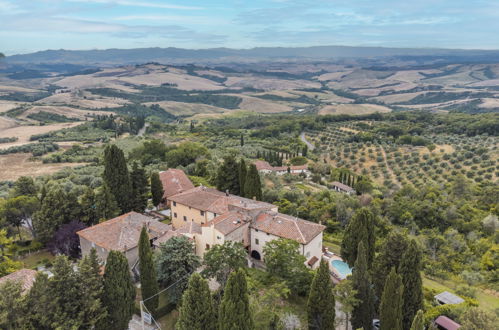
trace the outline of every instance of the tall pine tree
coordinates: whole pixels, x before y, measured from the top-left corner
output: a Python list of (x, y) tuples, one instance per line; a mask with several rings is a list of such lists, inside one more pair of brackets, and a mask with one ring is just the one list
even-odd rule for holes
[(334, 329), (335, 315), (335, 299), (333, 293), (333, 285), (331, 278), (328, 264), (326, 261), (322, 260), (319, 268), (314, 277), (310, 290), (307, 306), (307, 312), (309, 328), (310, 330), (314, 329), (321, 330)]
[(97, 211), (97, 202), (95, 194), (93, 188), (87, 187), (84, 193), (81, 198), (80, 204), (81, 204), (82, 213), (81, 220), (85, 225), (89, 226), (93, 226), (99, 222)]
[(408, 240), (405, 235), (392, 231), (387, 237), (385, 242), (382, 246), (380, 253), (377, 256), (373, 266), (373, 274), (377, 274), (374, 278), (374, 284), (376, 297), (375, 304), (379, 306), (386, 279), (392, 268), (398, 269), (401, 261), (403, 253), (408, 249)]
[(158, 306), (158, 301), (159, 297), (157, 295), (159, 289), (155, 267), (148, 233), (146, 228), (143, 227), (140, 235), (139, 244), (139, 260), (140, 278), (142, 298), (147, 309), (152, 313), (155, 311)]
[(403, 295), (403, 302), (404, 306), (403, 311), (403, 328), (408, 330), (418, 310), (423, 309), (423, 297), (421, 271), (421, 261), (422, 255), (420, 250), (415, 241), (411, 240), (408, 245), (407, 249), (402, 256), (402, 259), (399, 268), (399, 273), (402, 278), (402, 283), (404, 288)]
[(242, 197), (245, 197), (245, 186), (247, 171), (247, 166), (245, 161), (242, 157), (239, 163), (239, 172), (238, 170), (239, 177), (239, 181), (240, 191), (239, 195)]
[(425, 330), (424, 318), (424, 314), (422, 310), (418, 310), (411, 324), (410, 330)]
[(164, 192), (163, 186), (158, 172), (153, 172), (151, 176), (151, 193), (152, 197), (153, 205), (157, 207), (161, 202), (163, 198)]
[(221, 330), (232, 330), (236, 329), (241, 330), (249, 330), (253, 329), (253, 321), (249, 306), (249, 299), (247, 289), (247, 284), (244, 271), (241, 269), (234, 272), (229, 276), (219, 308), (218, 329)]
[(147, 206), (148, 195), (147, 197), (148, 189), (148, 182), (147, 177), (145, 171), (142, 167), (139, 167), (137, 162), (134, 162), (132, 166), (132, 171), (130, 175), (131, 184), (132, 190), (132, 209), (137, 212), (143, 213)]
[(118, 251), (110, 251), (107, 259), (104, 277), (104, 290), (103, 299), (104, 305), (107, 309), (108, 314), (98, 328), (114, 330), (122, 330), (127, 328), (129, 322), (132, 317), (134, 309), (134, 302), (136, 294), (132, 280), (127, 260), (124, 254)]
[(212, 298), (207, 281), (202, 278), (199, 273), (195, 273), (190, 277), (187, 289), (184, 292), (182, 298), (182, 304), (179, 310), (179, 318), (175, 326), (176, 329), (181, 330), (213, 330), (217, 329), (216, 317)]
[(373, 295), (370, 275), (367, 263), (367, 253), (363, 242), (361, 241), (358, 247), (357, 259), (354, 266), (352, 276), (352, 286), (354, 290), (356, 290), (355, 298), (357, 299), (358, 303), (352, 310), (351, 322), (353, 329), (357, 329), (362, 328), (367, 329), (371, 329), (374, 312), (373, 305)]
[(260, 178), (258, 171), (255, 164), (251, 164), (250, 163), (245, 182), (244, 191), (245, 191), (244, 196), (248, 198), (256, 198), (256, 200), (262, 200), (262, 190)]
[(216, 177), (216, 185), (217, 189), (224, 192), (227, 191), (232, 194), (236, 194), (236, 195), (240, 193), (239, 176), (239, 166), (237, 162), (234, 157), (229, 155), (225, 157), (223, 163), (219, 166)]
[(396, 273), (395, 268), (392, 268), (386, 280), (382, 296), (380, 307), (380, 330), (403, 330), (402, 322), (403, 292), (402, 278)]
[(120, 210), (115, 199), (108, 186), (104, 183), (97, 192), (96, 196), (96, 200), (97, 215), (99, 220), (107, 220), (115, 217), (119, 215)]
[(341, 245), (341, 255), (352, 268), (357, 258), (357, 250), (359, 242), (363, 242), (366, 249), (368, 268), (371, 269), (374, 255), (375, 241), (374, 226), (374, 214), (366, 208), (362, 208), (357, 211), (349, 222), (346, 228)]
[(101, 322), (106, 317), (107, 313), (106, 309), (103, 305), (102, 301), (103, 289), (103, 279), (100, 273), (101, 269), (98, 257), (95, 249), (92, 248), (89, 255), (85, 256), (81, 261), (79, 265), (79, 273), (78, 273), (80, 285), (80, 295), (84, 305), (84, 309), (82, 328), (91, 329)]
[(130, 178), (124, 154), (122, 150), (115, 145), (108, 145), (104, 152), (104, 169), (103, 178), (105, 183), (106, 183), (114, 197), (122, 213), (126, 213), (132, 210), (132, 187), (130, 182)]

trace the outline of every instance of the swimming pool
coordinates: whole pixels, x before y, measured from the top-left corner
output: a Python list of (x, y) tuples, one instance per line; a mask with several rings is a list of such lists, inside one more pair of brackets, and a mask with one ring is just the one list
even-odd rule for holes
[(352, 274), (352, 271), (348, 264), (340, 260), (332, 260), (331, 262), (332, 266), (336, 269), (341, 279), (345, 279), (347, 276)]

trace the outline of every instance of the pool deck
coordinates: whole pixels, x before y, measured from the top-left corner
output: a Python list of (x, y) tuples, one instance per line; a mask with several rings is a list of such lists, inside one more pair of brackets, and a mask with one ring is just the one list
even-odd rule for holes
[(344, 261), (341, 257), (331, 252), (328, 252), (323, 254), (322, 258), (328, 261), (329, 268), (332, 276), (333, 282), (336, 284), (340, 282), (342, 280), (340, 275), (338, 271), (332, 265), (331, 261), (335, 260)]

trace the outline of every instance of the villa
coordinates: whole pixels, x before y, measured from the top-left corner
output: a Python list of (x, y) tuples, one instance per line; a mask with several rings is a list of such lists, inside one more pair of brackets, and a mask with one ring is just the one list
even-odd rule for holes
[(184, 191), (194, 188), (194, 186), (187, 176), (182, 170), (176, 169), (167, 169), (169, 170), (159, 172), (159, 176), (164, 190), (163, 199), (161, 206), (170, 207), (170, 203), (169, 198), (174, 195), (181, 193)]
[(308, 168), (308, 165), (292, 166), (277, 166), (277, 167), (270, 165), (267, 161), (259, 160), (258, 160), (254, 162), (254, 163), (258, 171), (262, 173), (275, 173), (278, 175), (282, 175), (287, 173), (292, 174), (300, 174), (302, 173), (307, 175), (311, 173), (309, 172)]
[(335, 191), (344, 193), (349, 195), (354, 194), (356, 193), (355, 189), (349, 186), (339, 182), (336, 181), (331, 183), (332, 186)]

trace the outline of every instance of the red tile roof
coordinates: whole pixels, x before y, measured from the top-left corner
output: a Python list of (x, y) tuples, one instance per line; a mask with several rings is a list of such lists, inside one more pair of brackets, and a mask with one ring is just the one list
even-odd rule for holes
[(202, 226), (207, 227), (213, 225), (218, 231), (224, 235), (227, 235), (239, 228), (246, 225), (251, 219), (247, 216), (241, 213), (232, 211), (233, 212), (227, 212), (223, 214), (216, 217), (207, 223)]
[(202, 186), (200, 186), (178, 194), (171, 197), (168, 199), (174, 202), (200, 210), (215, 213), (218, 215), (228, 212), (230, 205), (241, 209), (251, 210), (254, 209), (271, 209), (276, 207), (271, 204), (237, 196), (221, 192), (215, 189)]
[(324, 230), (325, 226), (298, 218), (274, 212), (267, 212), (265, 213), (261, 213), (252, 224), (252, 228), (277, 236), (283, 238), (294, 240), (302, 244), (307, 244)]
[(23, 293), (25, 293), (30, 290), (34, 283), (36, 278), (37, 272), (37, 271), (29, 269), (22, 269), (5, 276), (4, 276), (0, 278), (0, 286), (6, 283), (7, 281), (20, 282), (22, 287)]
[(163, 198), (167, 199), (172, 196), (177, 194), (188, 190), (194, 188), (194, 185), (183, 171), (179, 169), (169, 169), (166, 171), (160, 172), (159, 175), (163, 186), (164, 192)]
[(449, 318), (445, 316), (439, 316), (434, 322), (441, 327), (447, 330), (456, 330), (460, 328), (462, 326), (461, 325)]
[(258, 171), (263, 170), (273, 170), (273, 168), (267, 161), (257, 160), (254, 163)]
[[(258, 171), (262, 170), (277, 171), (287, 171), (288, 167), (288, 166), (277, 166), (275, 167), (269, 164), (267, 161), (258, 160), (254, 162), (254, 163)], [(295, 170), (293, 171), (300, 170), (304, 170), (308, 169), (308, 165), (306, 163), (305, 165), (293, 166), (289, 166), (291, 171)]]
[(151, 238), (160, 237), (173, 228), (147, 216), (134, 212), (130, 212), (115, 218), (77, 232), (79, 236), (84, 238), (93, 243), (108, 250), (127, 251), (137, 246), (143, 225), (149, 228), (149, 235)]
[(342, 190), (344, 191), (351, 192), (355, 191), (354, 188), (351, 187), (342, 183), (336, 181), (331, 183), (333, 186), (337, 187)]

